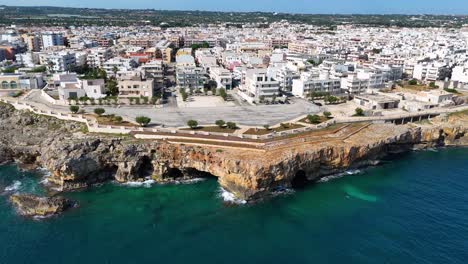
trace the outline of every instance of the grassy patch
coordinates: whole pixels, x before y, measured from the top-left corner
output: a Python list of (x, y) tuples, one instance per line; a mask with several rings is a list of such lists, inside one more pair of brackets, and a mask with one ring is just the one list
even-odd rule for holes
[(285, 124), (282, 126), (277, 127), (268, 129), (258, 129), (252, 128), (246, 131), (244, 134), (251, 135), (265, 135), (274, 132), (281, 132), (294, 129), (303, 128), (304, 126), (300, 124), (292, 123), (290, 124)]
[(107, 115), (105, 116), (97, 116), (96, 118), (99, 125), (103, 125), (120, 126), (131, 127), (135, 127), (135, 124), (131, 123), (127, 121), (122, 121), (116, 120), (116, 117), (112, 115)]

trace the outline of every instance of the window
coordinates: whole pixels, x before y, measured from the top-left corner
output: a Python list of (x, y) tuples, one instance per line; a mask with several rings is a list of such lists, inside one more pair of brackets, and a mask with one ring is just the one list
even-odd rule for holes
[(7, 81), (3, 81), (2, 84), (2, 88), (4, 89), (8, 89), (9, 87), (9, 83)]
[(17, 88), (17, 83), (15, 81), (11, 81), (10, 84), (10, 88), (15, 89)]

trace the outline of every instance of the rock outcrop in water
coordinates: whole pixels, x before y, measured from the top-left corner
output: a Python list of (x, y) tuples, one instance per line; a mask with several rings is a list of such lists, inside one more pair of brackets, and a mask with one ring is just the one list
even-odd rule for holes
[(18, 112), (5, 105), (0, 105), (0, 151), (0, 162), (7, 162), (13, 160), (40, 165), (52, 171), (48, 181), (64, 191), (86, 187), (92, 184), (112, 180), (122, 182), (142, 180), (146, 177), (151, 177), (159, 181), (169, 181), (183, 177), (188, 178), (208, 174), (216, 176), (221, 186), (242, 199), (254, 199), (262, 197), (278, 187), (288, 187), (306, 180), (313, 180), (348, 169), (377, 163), (384, 155), (423, 147), (459, 144), (466, 145), (467, 115), (451, 116), (449, 120), (435, 120), (430, 124), (413, 124), (396, 126), (391, 124), (349, 125), (337, 132), (335, 137), (324, 136), (317, 138), (307, 135), (275, 142), (267, 149), (254, 149), (250, 150), (222, 147), (197, 146), (160, 140), (138, 140), (128, 137), (117, 137), (80, 133), (81, 125), (33, 115), (27, 112)]
[(10, 200), (20, 215), (30, 217), (46, 217), (54, 215), (59, 214), (70, 208), (74, 206), (75, 203), (65, 198), (59, 196), (49, 197), (41, 197), (32, 195), (20, 194), (16, 194), (11, 196), (10, 195)]

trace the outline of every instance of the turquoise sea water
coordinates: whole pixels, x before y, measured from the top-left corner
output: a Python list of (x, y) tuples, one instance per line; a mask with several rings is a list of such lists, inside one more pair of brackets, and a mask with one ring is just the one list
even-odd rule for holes
[[(139, 188), (110, 184), (66, 195), (79, 201), (81, 206), (58, 217), (45, 220), (34, 220), (17, 217), (8, 203), (6, 193), (0, 198), (0, 263), (243, 263), (468, 263), (468, 149), (444, 149), (436, 152), (426, 151), (406, 154), (381, 166), (367, 169), (360, 174), (311, 185), (290, 195), (282, 196), (254, 205), (226, 205), (219, 196), (219, 186), (214, 178), (191, 185), (170, 185)], [(32, 192), (40, 192), (35, 174), (20, 172), (14, 166), (0, 167), (0, 193), (6, 188)]]

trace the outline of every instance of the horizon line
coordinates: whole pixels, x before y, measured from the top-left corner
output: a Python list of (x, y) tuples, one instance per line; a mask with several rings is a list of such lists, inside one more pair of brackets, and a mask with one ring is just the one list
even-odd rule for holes
[(322, 13), (302, 13), (292, 12), (270, 11), (238, 11), (220, 10), (186, 9), (167, 9), (145, 8), (117, 8), (113, 7), (109, 8), (101, 7), (88, 7), (66, 6), (44, 5), (6, 5), (2, 4), (0, 7), (19, 7), (48, 8), (61, 8), (80, 9), (115, 10), (132, 10), (136, 11), (140, 10), (145, 11), (145, 10), (158, 11), (168, 11), (191, 12), (197, 12), (238, 13), (275, 13), (279, 14), (300, 15), (364, 15), (393, 16), (458, 16), (468, 16), (468, 13), (459, 14), (439, 13), (374, 13)]

